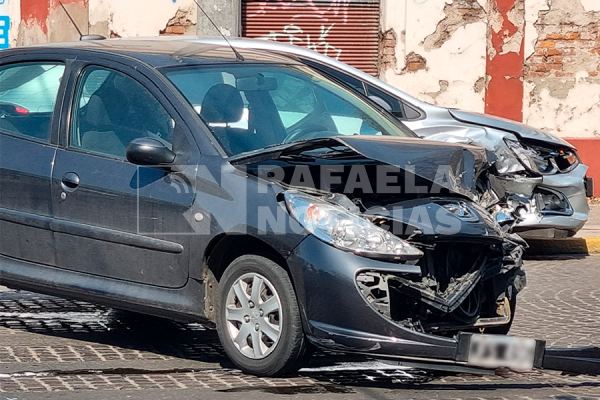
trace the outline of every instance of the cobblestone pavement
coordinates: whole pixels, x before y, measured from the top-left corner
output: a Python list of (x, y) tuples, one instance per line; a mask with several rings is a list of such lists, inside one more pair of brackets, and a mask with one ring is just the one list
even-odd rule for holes
[[(110, 398), (147, 399), (232, 398), (255, 399), (285, 398), (358, 399), (366, 398), (465, 399), (583, 399), (600, 398), (600, 377), (570, 376), (548, 371), (521, 373), (504, 370), (493, 376), (457, 375), (403, 369), (372, 361), (334, 354), (317, 354), (313, 362), (296, 376), (284, 379), (268, 379), (245, 375), (235, 370), (225, 357), (214, 330), (199, 324), (184, 324), (105, 308), (82, 302), (66, 300), (24, 292), (0, 290), (0, 399), (101, 399)], [(600, 255), (583, 258), (563, 258), (526, 261), (529, 287), (522, 293), (512, 334), (546, 339), (549, 346), (571, 346), (600, 345)]]

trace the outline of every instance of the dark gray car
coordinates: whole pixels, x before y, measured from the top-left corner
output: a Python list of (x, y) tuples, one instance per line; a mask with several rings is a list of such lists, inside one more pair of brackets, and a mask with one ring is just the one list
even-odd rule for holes
[[(295, 60), (265, 52), (244, 50), (237, 56), (228, 47), (179, 41), (105, 40), (14, 49), (0, 52), (0, 285), (74, 298), (175, 319), (214, 321), (226, 353), (244, 371), (268, 376), (294, 372), (314, 347), (366, 354), (382, 358), (423, 359), (444, 364), (530, 368), (541, 365), (544, 343), (501, 336), (471, 335), (472, 331), (505, 334), (513, 321), (517, 296), (526, 284), (521, 259), (523, 241), (498, 224), (476, 201), (486, 192), (490, 163), (484, 148), (421, 140), (386, 112), (360, 95)], [(488, 346), (505, 350), (489, 353)]]

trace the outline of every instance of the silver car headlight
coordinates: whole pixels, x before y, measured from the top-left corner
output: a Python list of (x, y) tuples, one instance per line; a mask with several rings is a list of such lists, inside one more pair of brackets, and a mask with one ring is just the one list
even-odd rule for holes
[(513, 152), (524, 167), (535, 173), (542, 174), (553, 174), (557, 172), (558, 168), (552, 159), (546, 159), (537, 151), (523, 146), (520, 142), (507, 139), (505, 139), (508, 146)]
[(579, 163), (579, 159), (575, 153), (569, 150), (551, 150), (536, 146), (531, 146), (523, 145), (521, 142), (508, 139), (504, 139), (508, 146), (513, 152), (517, 158), (524, 167), (532, 172), (543, 175), (548, 175), (555, 174), (559, 172), (568, 172), (575, 168)]
[(307, 230), (319, 239), (340, 249), (355, 253), (359, 255), (374, 258), (381, 258), (401, 261), (416, 260), (423, 256), (422, 252), (407, 242), (377, 226), (368, 220), (350, 212), (342, 207), (322, 200), (316, 197), (296, 192), (286, 192), (284, 196), (287, 207), (291, 215)]

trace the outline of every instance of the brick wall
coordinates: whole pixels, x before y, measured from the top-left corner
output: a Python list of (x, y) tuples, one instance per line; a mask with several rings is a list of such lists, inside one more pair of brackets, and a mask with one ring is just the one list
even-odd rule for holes
[(600, 72), (600, 66), (593, 63), (584, 63), (578, 53), (587, 52), (600, 56), (600, 20), (595, 23), (579, 26), (571, 24), (561, 25), (545, 25), (543, 29), (550, 32), (543, 34), (543, 40), (538, 40), (535, 46), (535, 54), (526, 61), (525, 75), (530, 78), (565, 77), (575, 77), (576, 73), (586, 72), (591, 77), (597, 77)]

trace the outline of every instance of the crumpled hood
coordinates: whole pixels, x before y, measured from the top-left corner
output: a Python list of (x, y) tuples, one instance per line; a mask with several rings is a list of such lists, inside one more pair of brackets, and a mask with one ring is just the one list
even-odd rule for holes
[(565, 146), (572, 149), (576, 149), (572, 145), (563, 139), (521, 123), (498, 117), (485, 114), (449, 109), (450, 114), (458, 121), (480, 125), (498, 129), (511, 132), (521, 138), (547, 142), (557, 145)]
[(349, 136), (335, 138), (367, 158), (405, 169), (409, 166), (414, 166), (416, 175), (435, 183), (440, 166), (450, 166), (451, 180), (442, 186), (452, 191), (476, 199), (475, 183), (481, 172), (489, 167), (486, 150), (479, 147), (461, 144), (452, 144), (425, 140), (414, 138), (402, 138), (387, 136)]
[[(315, 139), (292, 143), (287, 146), (267, 149), (263, 151), (255, 152), (251, 156), (237, 157), (230, 161), (234, 164), (258, 164), (262, 161), (280, 158), (322, 148), (336, 148), (344, 145), (354, 152), (368, 160), (390, 165), (411, 173), (436, 184), (453, 192), (467, 197), (473, 200), (477, 200), (476, 182), (481, 172), (489, 167), (486, 149), (463, 144), (455, 144), (431, 141), (415, 138), (407, 138), (387, 136), (360, 136), (341, 136), (329, 138)], [(440, 179), (440, 167), (444, 168), (447, 173), (444, 179)], [(342, 158), (339, 164), (343, 164)]]

